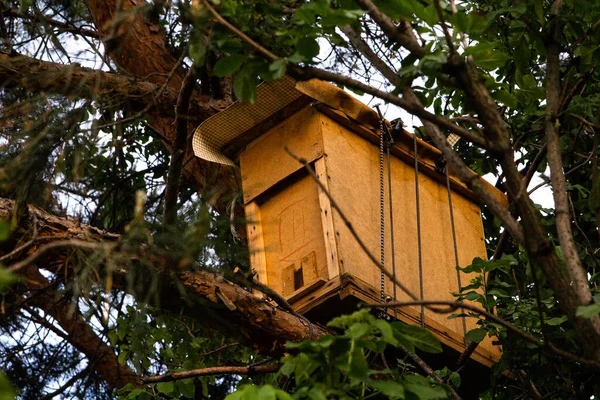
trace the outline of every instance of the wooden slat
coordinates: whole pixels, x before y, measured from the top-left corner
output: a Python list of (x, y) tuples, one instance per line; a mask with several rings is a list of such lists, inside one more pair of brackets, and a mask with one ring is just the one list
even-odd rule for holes
[[(319, 197), (319, 201), (321, 212), (321, 221), (325, 240), (325, 244), (327, 259), (327, 271), (328, 279), (332, 279), (341, 274), (339, 261), (337, 251), (337, 244), (333, 220), (333, 213), (330, 201), (326, 194), (318, 187)], [(316, 160), (314, 164), (316, 174), (319, 180), (328, 191), (329, 189), (328, 177), (327, 174), (325, 156)]]
[(247, 229), (248, 245), (250, 252), (250, 262), (251, 266), (257, 273), (258, 280), (265, 285), (269, 285), (268, 279), (264, 240), (264, 235), (261, 222), (260, 212), (259, 208), (255, 202), (251, 202), (245, 206), (246, 227)]
[(285, 297), (290, 295), (295, 292), (296, 288), (295, 281), (295, 277), (296, 269), (294, 263), (282, 269), (282, 281), (283, 281), (281, 294)]

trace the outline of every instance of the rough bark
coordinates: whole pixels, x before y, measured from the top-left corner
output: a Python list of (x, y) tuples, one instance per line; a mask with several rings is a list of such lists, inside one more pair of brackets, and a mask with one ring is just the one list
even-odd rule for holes
[[(181, 68), (177, 68), (177, 61), (167, 48), (165, 39), (159, 25), (145, 18), (143, 11), (149, 4), (142, 0), (125, 0), (118, 2), (111, 0), (86, 0), (87, 7), (109, 55), (119, 68), (129, 74), (161, 85), (170, 72), (176, 69), (168, 85), (176, 90), (180, 89), (186, 72)], [(185, 155), (183, 176), (186, 182), (195, 187), (201, 194), (211, 191), (218, 210), (224, 212), (227, 200), (213, 194), (237, 191), (238, 182), (235, 178), (236, 171), (229, 167), (225, 167), (198, 159), (189, 148)], [(173, 143), (176, 136), (176, 130), (172, 118), (166, 118), (158, 112), (150, 112), (148, 115), (152, 125)], [(232, 104), (232, 95), (226, 92), (223, 99), (216, 101), (216, 112)], [(122, 3), (122, 10), (116, 10), (116, 3)], [(193, 96), (191, 102), (197, 101), (197, 96)], [(192, 134), (195, 125), (189, 128)]]
[[(325, 329), (318, 325), (308, 323), (305, 319), (282, 310), (261, 298), (226, 280), (217, 274), (201, 269), (175, 271), (171, 269), (155, 267), (150, 274), (147, 268), (136, 268), (135, 261), (140, 257), (132, 255), (133, 263), (128, 263), (114, 274), (114, 286), (128, 292), (137, 298), (151, 301), (153, 305), (174, 313), (192, 318), (207, 326), (214, 328), (246, 345), (264, 354), (279, 356), (285, 351), (285, 342), (290, 341), (296, 342), (318, 337), (326, 333)], [(28, 254), (38, 251), (50, 238), (64, 240), (68, 238), (92, 242), (111, 241), (119, 240), (119, 236), (81, 223), (73, 219), (54, 216), (38, 208), (30, 206), (27, 214), (21, 221), (22, 227), (13, 235), (27, 241), (26, 228), (32, 226), (34, 215), (38, 222), (38, 239), (28, 250)], [(46, 252), (35, 261), (37, 265), (53, 272), (58, 272), (73, 277), (73, 248), (61, 247)], [(14, 203), (11, 199), (0, 199), (0, 220), (10, 221), (10, 211)], [(158, 274), (159, 285), (156, 293), (148, 294), (149, 281)], [(156, 260), (155, 265), (168, 265), (172, 260)]]
[(128, 366), (119, 364), (114, 350), (99, 337), (78, 310), (68, 304), (58, 292), (49, 289), (51, 283), (41, 274), (36, 266), (31, 265), (22, 272), (25, 278), (20, 282), (30, 292), (27, 303), (42, 310), (53, 318), (68, 335), (69, 341), (75, 348), (86, 356), (90, 365), (103, 377), (108, 385), (114, 390), (121, 388), (129, 384), (136, 386), (141, 386), (142, 382), (139, 376)]
[[(126, 76), (83, 67), (76, 64), (68, 65), (38, 60), (24, 55), (0, 53), (0, 81), (3, 87), (18, 87), (33, 93), (59, 94), (64, 96), (97, 100), (116, 108), (125, 105), (135, 111), (140, 111), (152, 106), (151, 112), (158, 112), (166, 118), (175, 118), (174, 105), (177, 100), (179, 91), (167, 86), (163, 91), (159, 85), (150, 81), (145, 81)], [(198, 121), (202, 120), (213, 114), (218, 110), (218, 106), (208, 99), (197, 99), (191, 103), (191, 121)]]

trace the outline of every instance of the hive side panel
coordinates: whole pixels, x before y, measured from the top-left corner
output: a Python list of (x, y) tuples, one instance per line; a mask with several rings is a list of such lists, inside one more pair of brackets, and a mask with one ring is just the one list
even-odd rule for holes
[(317, 186), (310, 176), (304, 176), (298, 180), (286, 183), (283, 188), (260, 205), (260, 212), (267, 280), (270, 287), (287, 297), (303, 287), (307, 287), (319, 279), (328, 279), (327, 260), (325, 244), (323, 234), (318, 191)]
[(244, 197), (244, 203), (248, 203), (264, 192), (296, 171), (302, 168), (302, 165), (292, 158), (285, 150), (285, 145), (295, 154), (311, 162), (322, 156), (323, 152), (318, 113), (311, 107), (306, 107), (273, 128), (247, 146), (240, 156), (240, 164)]
[[(377, 146), (356, 135), (326, 116), (322, 116), (322, 128), (330, 192), (350, 221), (363, 242), (379, 260), (380, 249), (379, 150)], [(423, 298), (433, 300), (455, 300), (451, 293), (459, 290), (456, 270), (446, 186), (421, 173), (419, 179), (419, 199), (421, 219), (421, 233)], [(419, 275), (417, 222), (415, 198), (415, 173), (412, 165), (393, 157), (391, 161), (393, 195), (396, 276), (416, 297), (420, 297), (421, 288)], [(475, 256), (486, 258), (486, 252), (479, 207), (455, 192), (452, 197), (460, 265), (469, 265)], [(338, 256), (342, 271), (353, 275), (379, 290), (381, 282), (380, 271), (368, 258), (338, 215), (334, 213), (334, 223), (338, 245)], [(461, 348), (464, 335), (461, 318), (447, 320), (447, 316), (425, 310), (426, 322), (431, 319), (448, 331), (446, 335), (456, 348)], [(391, 272), (392, 266), (389, 226), (386, 226), (386, 268)], [(396, 293), (398, 301), (410, 300), (409, 296), (398, 287)], [(394, 288), (390, 280), (386, 279), (386, 293), (393, 296)], [(385, 209), (386, 223), (389, 224), (389, 200), (386, 194)], [(490, 343), (483, 343), (482, 347), (489, 351), (498, 352)], [(474, 319), (467, 319), (468, 330), (474, 327)], [(463, 285), (468, 284), (470, 278), (463, 275), (461, 279)], [(420, 316), (420, 307), (415, 307), (416, 316)]]

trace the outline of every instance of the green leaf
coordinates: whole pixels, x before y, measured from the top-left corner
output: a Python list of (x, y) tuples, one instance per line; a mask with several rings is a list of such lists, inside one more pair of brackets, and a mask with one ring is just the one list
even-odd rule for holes
[(380, 10), (389, 17), (394, 20), (404, 19), (407, 20), (414, 20), (413, 13), (412, 1), (400, 0), (379, 0), (375, 2), (375, 3)]
[(256, 100), (256, 95), (257, 77), (253, 69), (247, 65), (239, 71), (236, 75), (234, 79), (233, 85), (234, 93), (239, 101), (246, 101), (254, 104)]
[(364, 15), (365, 11), (360, 9), (352, 10), (336, 9), (338, 10), (333, 10), (323, 17), (320, 22), (323, 27), (334, 27), (347, 25), (351, 24), (355, 22)]
[(518, 101), (516, 97), (506, 90), (500, 90), (493, 93), (492, 97), (506, 105), (511, 108), (516, 109), (518, 106)]
[(600, 305), (599, 303), (595, 303), (585, 306), (581, 306), (577, 307), (576, 314), (576, 316), (586, 318), (591, 318), (599, 314), (600, 314)]
[(360, 348), (356, 347), (352, 352), (349, 361), (349, 368), (348, 372), (349, 376), (354, 378), (361, 379), (366, 379), (368, 376), (368, 364), (363, 352)]
[(305, 61), (310, 61), (319, 54), (320, 48), (318, 43), (315, 38), (303, 37), (296, 43), (296, 49), (297, 53), (301, 55)]
[(563, 315), (564, 316), (552, 318), (545, 320), (545, 322), (547, 325), (554, 326), (560, 325), (568, 320), (567, 316)]
[(391, 324), (401, 336), (396, 336), (399, 341), (403, 342), (407, 341), (411, 343), (411, 345), (421, 350), (431, 353), (438, 353), (442, 352), (441, 344), (429, 330), (419, 327), (411, 325), (407, 325), (400, 322), (395, 322)]
[(178, 392), (185, 397), (193, 399), (195, 395), (195, 387), (194, 380), (195, 379), (191, 378), (190, 379), (186, 379), (180, 380), (176, 382), (176, 387)]
[(465, 336), (465, 341), (470, 342), (474, 342), (478, 343), (482, 341), (485, 337), (487, 333), (485, 329), (477, 328), (479, 329), (474, 329), (469, 331)]
[(383, 340), (390, 344), (394, 346), (398, 346), (398, 341), (395, 337), (391, 326), (386, 320), (378, 319), (374, 321), (375, 327), (381, 332)]
[(14, 400), (16, 395), (13, 387), (10, 381), (4, 374), (0, 374), (0, 400)]
[(2, 220), (0, 222), (0, 242), (7, 240), (10, 236), (11, 228), (11, 223), (6, 221)]
[(156, 388), (159, 393), (168, 394), (172, 393), (174, 390), (174, 382), (170, 381), (172, 382), (161, 382), (157, 383)]
[(448, 398), (447, 394), (445, 390), (442, 386), (438, 385), (432, 386), (430, 382), (425, 378), (421, 376), (417, 375), (410, 375), (405, 377), (407, 382), (405, 386), (405, 390), (417, 396), (421, 400), (427, 400), (444, 399)]
[(206, 57), (207, 51), (208, 43), (206, 39), (202, 33), (198, 30), (194, 30), (190, 36), (189, 53), (190, 58), (193, 60), (195, 65), (199, 67), (204, 65)]
[(246, 59), (246, 55), (242, 54), (233, 54), (217, 61), (215, 65), (213, 70), (213, 74), (218, 77), (222, 77), (227, 76), (231, 74), (237, 70), (243, 63)]
[(7, 286), (16, 281), (17, 279), (16, 275), (13, 274), (0, 264), (0, 289), (2, 289)]
[(269, 65), (269, 71), (272, 72), (272, 77), (275, 81), (283, 77), (286, 71), (287, 65), (287, 59), (283, 58), (279, 58), (273, 62)]
[(129, 352), (128, 351), (124, 351), (119, 354), (118, 359), (119, 364), (124, 365), (125, 365), (129, 356)]
[(392, 399), (405, 399), (405, 393), (404, 386), (397, 382), (390, 380), (370, 380), (369, 385), (380, 392), (382, 394)]
[(430, 5), (426, 7), (415, 7), (414, 10), (416, 16), (432, 27), (438, 23), (439, 19), (436, 9), (434, 5)]
[(504, 65), (506, 61), (512, 57), (496, 47), (500, 46), (493, 42), (486, 42), (482, 41), (476, 45), (468, 47), (465, 52), (466, 55), (471, 55), (476, 64), (481, 67), (490, 70), (496, 69)]

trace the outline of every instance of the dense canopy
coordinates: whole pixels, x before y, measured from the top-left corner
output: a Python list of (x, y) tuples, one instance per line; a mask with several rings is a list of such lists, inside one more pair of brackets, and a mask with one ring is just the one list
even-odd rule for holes
[[(453, 0), (175, 0), (4, 0), (0, 2), (0, 361), (0, 399), (77, 398), (279, 399), (380, 398), (423, 399), (454, 398), (542, 399), (590, 398), (600, 394), (600, 255), (600, 181), (598, 165), (600, 117), (600, 3), (582, 0), (457, 1)], [(478, 259), (460, 268), (476, 275), (441, 313), (455, 314), (465, 300), (477, 302), (483, 311), (470, 307), (464, 313), (478, 320), (479, 328), (468, 333), (468, 348), (457, 363), (431, 367), (426, 356), (442, 348), (427, 330), (377, 318), (366, 310), (335, 319), (326, 327), (306, 321), (253, 280), (246, 243), (239, 169), (196, 159), (189, 144), (196, 126), (237, 101), (255, 101), (257, 84), (282, 78), (286, 74), (298, 80), (318, 78), (349, 90), (366, 101), (384, 102), (388, 120), (401, 115), (408, 130), (440, 149), (450, 169), (473, 191), (482, 205), (489, 261)], [(469, 354), (486, 335), (501, 344), (504, 354), (482, 382), (468, 373)], [(489, 180), (507, 195), (510, 209), (501, 206), (471, 170)], [(462, 139), (453, 148), (446, 139), (451, 133)]]

